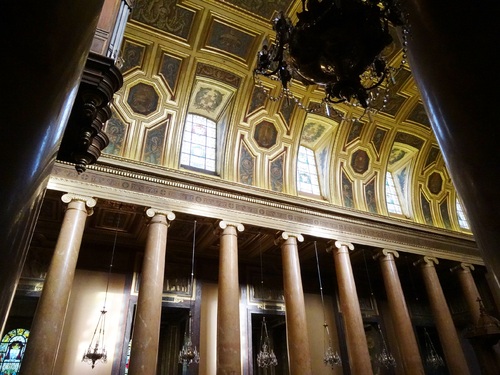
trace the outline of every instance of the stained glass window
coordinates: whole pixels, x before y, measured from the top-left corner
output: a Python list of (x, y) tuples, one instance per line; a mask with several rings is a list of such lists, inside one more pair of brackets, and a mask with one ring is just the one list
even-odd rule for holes
[[(130, 340), (128, 346), (126, 358), (126, 363), (125, 368), (124, 375), (127, 375), (128, 373), (130, 359), (130, 355), (131, 351), (132, 340)], [(1, 373), (0, 375), (2, 375)]]
[(20, 369), (26, 346), (29, 336), (29, 330), (18, 328), (11, 331), (4, 335), (0, 344), (0, 375), (17, 375)]
[(401, 204), (399, 197), (396, 190), (392, 173), (386, 171), (386, 199), (388, 211), (391, 213), (403, 215), (402, 211)]
[(184, 130), (180, 162), (181, 166), (187, 166), (211, 172), (215, 172), (216, 166), (216, 123), (202, 116), (192, 114), (188, 114), (186, 120)]
[(297, 166), (297, 177), (298, 191), (315, 195), (320, 195), (319, 181), (316, 162), (314, 152), (310, 149), (301, 145), (299, 148)]
[(460, 228), (465, 229), (470, 229), (470, 227), (466, 217), (462, 206), (459, 200), (457, 198), (456, 201), (456, 208), (459, 224)]

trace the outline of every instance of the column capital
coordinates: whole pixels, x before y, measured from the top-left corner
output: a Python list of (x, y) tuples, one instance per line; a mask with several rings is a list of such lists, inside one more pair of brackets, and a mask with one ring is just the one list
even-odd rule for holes
[(332, 240), (327, 243), (328, 245), (326, 249), (326, 250), (329, 254), (334, 248), (341, 249), (342, 247), (343, 246), (347, 248), (349, 250), (354, 250), (354, 246), (352, 243), (344, 241), (336, 240)]
[(297, 242), (303, 242), (304, 238), (302, 234), (282, 231), (277, 233), (276, 236), (274, 243), (277, 245), (280, 245), (285, 241), (291, 237), (295, 237), (297, 240)]
[(460, 271), (458, 270), (464, 271), (472, 272), (475, 268), (473, 264), (462, 262), (461, 263), (456, 265), (451, 268), (450, 269), (451, 272)]
[(414, 266), (420, 265), (424, 266), (424, 262), (426, 266), (430, 266), (434, 267), (435, 264), (439, 264), (439, 260), (437, 258), (429, 256), (425, 256), (421, 258), (413, 263)]
[(245, 229), (243, 224), (229, 221), (221, 220), (220, 220), (218, 224), (220, 229), (225, 229), (229, 226), (233, 226), (234, 227), (240, 232), (244, 231), (244, 229)]
[(354, 246), (352, 243), (345, 241), (337, 240), (334, 242), (334, 246), (338, 249), (340, 249), (343, 247), (347, 247), (350, 251), (354, 250)]
[(156, 215), (163, 215), (170, 221), (174, 220), (176, 216), (175, 215), (173, 212), (165, 210), (152, 207), (151, 207), (146, 210), (146, 216), (150, 217), (151, 218), (155, 216)]
[(387, 256), (391, 255), (395, 258), (399, 258), (399, 252), (394, 250), (386, 249), (382, 249), (373, 256), (373, 259), (379, 259), (383, 257), (387, 257)]
[(81, 201), (85, 203), (87, 207), (92, 208), (96, 206), (97, 201), (95, 198), (83, 195), (71, 193), (67, 193), (63, 195), (62, 194), (61, 199), (62, 201), (67, 204), (74, 200), (76, 200)]

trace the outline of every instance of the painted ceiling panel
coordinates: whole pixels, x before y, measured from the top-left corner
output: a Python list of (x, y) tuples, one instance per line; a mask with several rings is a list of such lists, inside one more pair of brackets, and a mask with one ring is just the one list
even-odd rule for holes
[[(256, 86), (252, 72), (261, 40), (274, 37), (271, 20), (277, 10), (301, 9), (301, 1), (278, 0), (272, 1), (225, 0), (155, 1), (138, 1), (134, 7), (122, 47), (124, 84), (116, 96), (113, 116), (105, 127), (111, 141), (103, 154), (119, 159), (129, 159), (152, 166), (161, 174), (162, 168), (181, 169), (179, 160), (185, 120), (188, 113), (194, 113), (218, 122), (217, 144), (222, 148), (217, 154), (219, 170), (206, 178), (217, 183), (224, 179), (249, 189), (257, 188), (270, 194), (290, 194), (301, 198), (297, 191), (297, 162), (299, 145), (313, 150), (321, 192), (320, 196), (307, 196), (308, 204), (314, 201), (351, 212), (355, 210), (362, 214), (381, 216), (463, 232), (456, 220), (455, 203), (450, 201), (456, 194), (445, 167), (409, 67), (405, 65), (397, 72), (387, 107), (378, 113), (366, 115), (361, 108), (338, 103), (330, 115), (322, 104), (322, 88), (291, 83), (299, 99), (289, 101), (279, 97), (280, 83), (263, 78), (260, 88)], [(388, 214), (385, 199), (385, 178), (387, 170), (393, 173), (411, 214), (398, 217)], [(398, 42), (383, 52), (392, 59), (402, 61)], [(204, 173), (186, 170), (182, 173)]]

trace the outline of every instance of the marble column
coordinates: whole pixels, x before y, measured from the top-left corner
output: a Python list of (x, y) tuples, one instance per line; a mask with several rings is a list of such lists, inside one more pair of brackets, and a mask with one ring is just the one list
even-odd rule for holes
[(395, 258), (399, 258), (399, 253), (391, 250), (384, 249), (376, 255), (379, 260), (387, 296), (390, 313), (397, 339), (399, 350), (401, 354), (401, 366), (405, 374), (412, 375), (421, 375), (425, 374), (417, 342), (402, 288), (395, 261)]
[(147, 240), (143, 258), (136, 312), (134, 322), (131, 352), (130, 356), (129, 375), (137, 375), (156, 374), (159, 343), (159, 336), (161, 319), (162, 299), (168, 226), (170, 221), (174, 220), (175, 216), (172, 212), (153, 208), (149, 208), (145, 213), (150, 219)]
[(437, 258), (425, 256), (414, 264), (419, 266), (427, 293), (430, 305), (434, 318), (439, 337), (443, 350), (447, 366), (450, 373), (454, 375), (468, 375), (469, 371), (457, 332), (441, 286), (439, 280), (435, 267), (439, 262)]
[(350, 369), (353, 375), (364, 375), (373, 374), (365, 332), (358, 298), (349, 254), (349, 250), (354, 250), (353, 244), (347, 242), (335, 241), (332, 248), (339, 292), (340, 306), (344, 321), (346, 336), (346, 341), (349, 358)]
[(497, 2), (460, 0), (450, 1), (420, 0), (400, 0), (408, 17), (410, 32), (408, 39), (408, 50), (409, 64), (428, 116), (454, 186), (462, 200), (477, 245), (486, 266), (497, 280), (495, 284), (500, 284), (500, 232), (497, 227), (500, 220), (500, 199), (497, 184), (492, 183), (500, 173), (500, 164), (498, 160), (498, 141), (500, 134), (500, 127), (490, 125), (498, 122), (498, 111), (494, 103), (498, 103), (500, 96), (500, 79), (497, 73), (497, 63), (496, 48), (500, 27), (498, 20)]
[(4, 31), (15, 30), (15, 37), (5, 39), (3, 46), (10, 56), (3, 61), (3, 71), (9, 72), (2, 77), (3, 87), (16, 87), (2, 98), (2, 133), (0, 155), (3, 162), (0, 168), (2, 179), (2, 193), (0, 197), (0, 287), (0, 335), (4, 327), (28, 250), (32, 235), (41, 207), (46, 187), (78, 89), (81, 77), (96, 29), (103, 1), (74, 0), (69, 7), (66, 0), (35, 1), (28, 4), (21, 1), (9, 1), (2, 4), (2, 27)]
[(283, 280), (286, 318), (287, 343), (290, 375), (311, 375), (312, 371), (310, 354), (305, 305), (298, 252), (298, 241), (302, 242), (304, 240), (302, 235), (285, 232), (281, 232), (275, 243), (281, 247), (282, 256)]
[(55, 365), (74, 277), (78, 257), (81, 244), (87, 216), (92, 213), (92, 209), (96, 204), (96, 199), (72, 194), (64, 194), (61, 198), (63, 202), (68, 204), (52, 259), (38, 304), (30, 331), (29, 345), (27, 346), (20, 374), (29, 375), (40, 373), (40, 369), (43, 369), (43, 373), (52, 374)]
[(238, 263), (238, 238), (237, 233), (244, 230), (244, 226), (239, 223), (233, 223), (220, 220), (219, 225), (220, 243), (219, 266), (218, 290), (217, 325), (217, 375), (240, 375), (242, 370), (241, 361), (240, 324), (239, 306), (240, 300), (240, 293)]
[(450, 270), (455, 273), (459, 280), (465, 299), (469, 312), (471, 315), (471, 321), (473, 324), (477, 324), (481, 315), (479, 303), (480, 295), (471, 272), (474, 268), (473, 264), (464, 263), (460, 263), (460, 264)]
[[(481, 319), (481, 311), (479, 302), (480, 296), (472, 274), (474, 268), (473, 264), (461, 263), (450, 270), (457, 275), (459, 280), (471, 318), (472, 327), (477, 327), (479, 332), (485, 333), (487, 329), (483, 323), (491, 324), (491, 320), (485, 318)], [(490, 342), (487, 335), (469, 335), (468, 337), (475, 351), (483, 375), (496, 375), (500, 373), (500, 361), (496, 358), (497, 356), (492, 346), (498, 342), (497, 335), (491, 335), (495, 338)]]

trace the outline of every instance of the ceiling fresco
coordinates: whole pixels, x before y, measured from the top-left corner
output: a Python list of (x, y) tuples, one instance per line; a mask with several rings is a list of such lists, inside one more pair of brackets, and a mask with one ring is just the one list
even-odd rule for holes
[[(369, 215), (427, 225), (457, 232), (471, 233), (459, 226), (455, 203), (457, 195), (445, 166), (409, 66), (402, 65), (395, 77), (388, 104), (381, 112), (368, 116), (358, 107), (336, 105), (336, 112), (329, 116), (323, 111), (308, 113), (304, 108), (320, 108), (322, 94), (319, 88), (292, 81), (292, 89), (299, 99), (295, 101), (279, 98), (280, 83), (266, 79), (256, 86), (252, 72), (263, 40), (275, 37), (270, 21), (277, 10), (286, 10), (293, 19), (302, 1), (276, 0), (272, 1), (226, 0), (153, 1), (137, 0), (128, 23), (122, 48), (124, 85), (115, 98), (112, 117), (105, 126), (111, 144), (104, 150), (103, 159), (132, 160), (138, 165), (143, 163), (160, 174), (165, 170), (181, 170), (180, 157), (184, 125), (188, 113), (204, 116), (217, 123), (218, 169), (205, 180), (218, 184), (222, 181), (229, 181), (257, 191), (307, 199), (308, 204), (327, 203), (334, 207)], [(297, 174), (297, 160), (300, 145), (312, 149), (316, 162), (321, 194), (315, 197), (298, 191)], [(389, 213), (386, 201), (386, 172), (392, 173), (403, 207), (403, 214)], [(402, 55), (399, 43), (393, 43), (384, 53), (397, 65), (401, 65)], [(198, 175), (201, 171), (187, 171)]]

